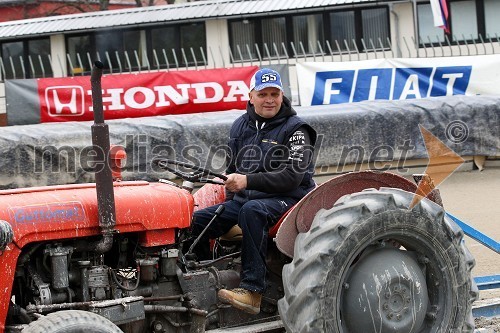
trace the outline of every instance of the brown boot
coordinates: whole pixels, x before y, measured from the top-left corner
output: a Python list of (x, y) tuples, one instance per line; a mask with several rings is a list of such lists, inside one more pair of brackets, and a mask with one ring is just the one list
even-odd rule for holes
[(235, 308), (239, 309), (251, 314), (258, 314), (260, 311), (260, 307), (262, 295), (256, 292), (254, 292), (241, 288), (234, 288), (236, 289), (229, 290), (223, 289), (219, 290), (218, 295), (219, 299), (225, 303), (231, 304)]

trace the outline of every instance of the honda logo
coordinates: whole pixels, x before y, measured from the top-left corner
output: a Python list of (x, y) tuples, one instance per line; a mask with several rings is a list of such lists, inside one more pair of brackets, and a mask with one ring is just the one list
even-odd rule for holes
[(80, 116), (84, 114), (84, 89), (80, 86), (54, 86), (50, 87), (47, 87), (45, 91), (45, 99), (47, 107), (48, 115), (53, 117), (68, 116)]

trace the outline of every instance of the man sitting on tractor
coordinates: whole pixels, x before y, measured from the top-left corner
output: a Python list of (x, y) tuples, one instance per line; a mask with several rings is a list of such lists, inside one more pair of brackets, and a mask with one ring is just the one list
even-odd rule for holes
[(194, 250), (199, 260), (211, 259), (209, 241), (223, 235), (236, 225), (242, 229), (242, 244), (241, 257), (242, 263), (240, 287), (232, 290), (221, 289), (218, 293), (219, 300), (252, 314), (259, 314), (261, 299), (266, 287), (266, 259), (268, 235), (269, 228), (278, 222), (280, 217), (316, 186), (313, 177), (313, 149), (316, 139), (316, 133), (314, 129), (297, 116), (288, 99), (284, 95), (280, 74), (272, 69), (262, 68), (255, 73), (250, 84), (249, 101), (246, 108), (246, 113), (235, 120), (230, 131), (227, 167), (227, 178), (225, 182), (226, 200), (223, 204), (225, 209), (213, 223), (208, 225), (219, 205), (212, 206), (195, 212), (192, 225), (192, 235), (196, 237), (209, 225)]

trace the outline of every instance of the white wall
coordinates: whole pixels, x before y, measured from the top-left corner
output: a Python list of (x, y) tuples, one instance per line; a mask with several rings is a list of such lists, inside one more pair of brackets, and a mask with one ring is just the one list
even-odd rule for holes
[(389, 7), (390, 11), (391, 25), (391, 40), (393, 48), (394, 57), (399, 57), (403, 56), (408, 57), (412, 54), (408, 50), (408, 47), (416, 56), (414, 42), (415, 36), (414, 21), (413, 2), (407, 2), (405, 3), (395, 4)]
[(55, 77), (63, 77), (67, 75), (67, 63), (66, 54), (65, 39), (63, 34), (54, 35), (50, 36), (51, 51), (53, 72)]
[(215, 66), (218, 67), (223, 67), (223, 60), (226, 67), (230, 64), (229, 60), (229, 42), (228, 23), (226, 19), (216, 19), (212, 20), (206, 20), (206, 37), (208, 64), (211, 67)]
[(5, 114), (6, 112), (6, 106), (5, 89), (5, 84), (2, 82), (0, 82), (0, 114)]

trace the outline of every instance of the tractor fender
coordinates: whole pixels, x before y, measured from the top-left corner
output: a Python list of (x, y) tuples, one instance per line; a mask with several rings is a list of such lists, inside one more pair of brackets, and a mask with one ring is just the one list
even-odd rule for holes
[[(309, 231), (313, 220), (317, 212), (322, 209), (328, 209), (332, 208), (336, 201), (344, 195), (355, 193), (371, 188), (380, 189), (381, 187), (398, 188), (410, 192), (415, 193), (417, 189), (417, 185), (409, 180), (399, 175), (388, 172), (366, 171), (348, 173), (337, 176), (319, 185), (298, 202), (280, 221), (276, 235), (275, 241), (278, 248), (283, 254), (293, 258), (295, 240), (298, 234)], [(434, 202), (438, 201), (437, 194), (432, 191), (427, 197)]]

